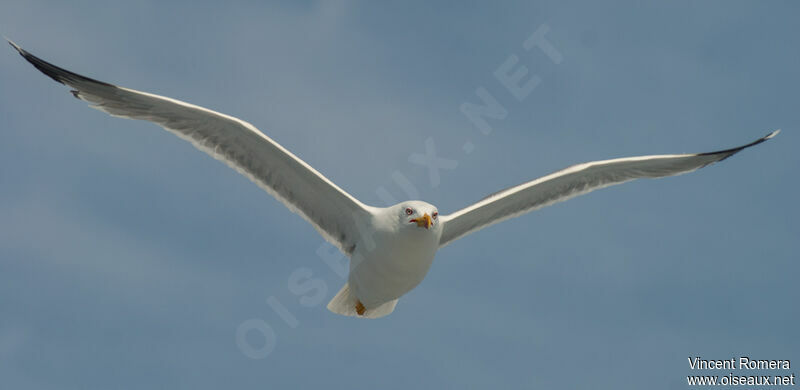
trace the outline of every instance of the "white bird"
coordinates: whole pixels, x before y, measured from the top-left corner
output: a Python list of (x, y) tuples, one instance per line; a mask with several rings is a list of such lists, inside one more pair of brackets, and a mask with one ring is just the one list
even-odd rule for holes
[(438, 207), (422, 201), (407, 201), (385, 208), (368, 206), (341, 189), (313, 168), (245, 121), (181, 101), (117, 86), (85, 77), (43, 61), (9, 41), (26, 60), (49, 77), (72, 88), (72, 94), (97, 109), (118, 117), (152, 121), (244, 175), (314, 226), (325, 239), (351, 258), (348, 281), (326, 307), (334, 313), (365, 318), (379, 318), (392, 312), (399, 298), (418, 285), (428, 272), (437, 250), (468, 234), (502, 221), (594, 190), (640, 178), (656, 178), (687, 173), (725, 159), (744, 149), (758, 144), (777, 135), (780, 129), (744, 146), (708, 153), (640, 156), (591, 162), (575, 165), (540, 178), (495, 193), (474, 204), (448, 215), (439, 215)]

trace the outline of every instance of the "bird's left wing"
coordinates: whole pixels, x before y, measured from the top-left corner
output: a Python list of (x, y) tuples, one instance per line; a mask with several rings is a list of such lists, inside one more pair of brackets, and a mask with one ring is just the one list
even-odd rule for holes
[(222, 161), (251, 180), (279, 200), (288, 208), (310, 222), (323, 237), (346, 253), (352, 253), (358, 233), (358, 225), (369, 212), (369, 208), (341, 189), (310, 166), (245, 121), (197, 106), (173, 99), (117, 86), (85, 77), (56, 66), (42, 60), (9, 41), (12, 46), (30, 63), (45, 74), (58, 82), (71, 87), (74, 96), (90, 103), (92, 107), (117, 117), (152, 121), (215, 158)]
[(725, 159), (744, 149), (761, 143), (777, 135), (780, 130), (776, 130), (764, 137), (746, 145), (722, 151), (696, 154), (658, 155), (623, 158), (578, 164), (543, 177), (497, 192), (470, 206), (449, 215), (441, 216), (443, 231), (440, 241), (440, 248), (472, 232), (513, 217), (602, 188), (640, 178), (654, 178), (670, 176), (691, 172), (708, 165)]

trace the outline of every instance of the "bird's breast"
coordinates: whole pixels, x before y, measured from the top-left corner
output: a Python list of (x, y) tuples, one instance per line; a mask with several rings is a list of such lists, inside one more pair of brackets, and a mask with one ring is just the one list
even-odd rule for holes
[(356, 294), (366, 306), (378, 305), (398, 298), (417, 286), (424, 278), (430, 267), (438, 247), (438, 235), (431, 231), (421, 231), (409, 230), (406, 234), (389, 232), (378, 232), (374, 235), (371, 250), (369, 241), (358, 246), (351, 259), (349, 281)]

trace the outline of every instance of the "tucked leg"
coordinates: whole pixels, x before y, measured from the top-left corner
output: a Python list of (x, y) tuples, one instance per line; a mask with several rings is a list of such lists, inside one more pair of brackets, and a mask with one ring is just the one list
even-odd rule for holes
[(364, 314), (366, 310), (365, 306), (364, 306), (360, 300), (357, 300), (355, 307), (357, 314), (360, 316)]

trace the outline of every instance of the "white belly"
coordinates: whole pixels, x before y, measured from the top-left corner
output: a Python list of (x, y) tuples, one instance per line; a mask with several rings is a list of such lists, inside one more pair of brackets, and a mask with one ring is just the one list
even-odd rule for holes
[(438, 248), (439, 234), (425, 229), (418, 230), (414, 229), (401, 234), (378, 231), (374, 236), (374, 249), (370, 251), (368, 243), (359, 243), (351, 258), (349, 282), (355, 294), (368, 309), (400, 297), (415, 287), (423, 280), (429, 269)]

